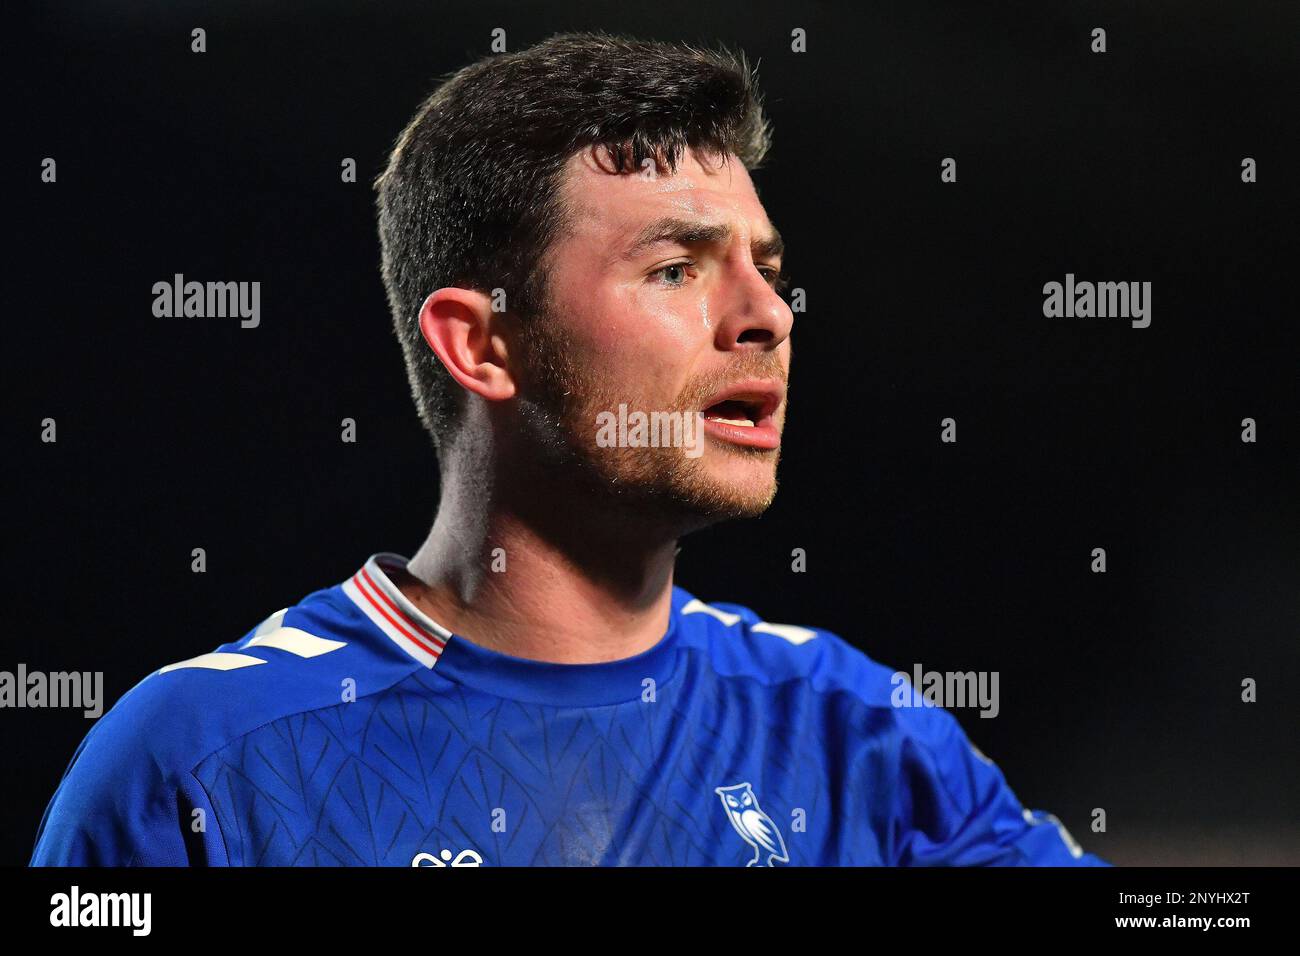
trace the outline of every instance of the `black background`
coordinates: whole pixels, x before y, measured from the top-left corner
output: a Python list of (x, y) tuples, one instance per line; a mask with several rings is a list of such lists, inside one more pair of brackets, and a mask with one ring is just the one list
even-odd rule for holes
[[(655, 3), (648, 5), (277, 2), (45, 3), (12, 16), (6, 176), (10, 197), (3, 435), (8, 483), (2, 669), (103, 671), (108, 703), (157, 667), (237, 638), (271, 612), (350, 575), (372, 551), (414, 552), (431, 522), (438, 496), (435, 458), (415, 415), (380, 282), (371, 183), (399, 131), (438, 76), (488, 53), (493, 27), (517, 50), (561, 30), (594, 28), (738, 47), (756, 61), (776, 139), (770, 162), (754, 177), (809, 306), (796, 322), (791, 404), (777, 504), (761, 520), (720, 526), (685, 539), (676, 580), (703, 599), (747, 603), (770, 620), (831, 628), (891, 667), (1000, 672), (999, 718), (956, 712), (975, 744), (998, 763), (1025, 804), (1055, 812), (1087, 848), (1116, 863), (1300, 863), (1297, 684), (1300, 625), (1300, 415), (1295, 260), (1300, 19), (1294, 4), (1124, 3)], [(0, 863), (25, 863), (45, 804), (90, 721), (71, 711), (0, 710)], [(197, 280), (261, 281), (262, 321), (154, 318), (151, 287), (178, 272)], [(1085, 281), (1152, 281), (1152, 321), (1044, 318), (1042, 286), (1070, 272)], [(208, 53), (188, 52), (194, 26), (208, 30)], [(941, 418), (958, 420), (957, 444), (939, 442)], [(941, 184), (939, 162), (957, 158), (958, 183)], [(58, 184), (40, 183), (40, 161), (58, 160)], [(1107, 29), (1108, 53), (1090, 53), (1090, 30)], [(342, 158), (357, 159), (358, 183), (339, 182)], [(339, 442), (342, 418), (358, 421), (358, 443)], [(1108, 573), (1090, 573), (1092, 548), (1107, 549)], [(1242, 418), (1258, 420), (1258, 443), (1240, 442)], [(1258, 703), (1239, 701), (1244, 677), (1259, 681)], [(39, 441), (44, 417), (58, 421), (58, 444)], [(190, 572), (192, 548), (207, 549), (208, 573)], [(808, 30), (808, 53), (789, 51), (794, 27)], [(1245, 156), (1258, 160), (1259, 182), (1240, 182)], [(1095, 807), (1107, 810), (1107, 833), (1088, 832)], [(794, 547), (807, 549), (807, 573), (790, 572)]]

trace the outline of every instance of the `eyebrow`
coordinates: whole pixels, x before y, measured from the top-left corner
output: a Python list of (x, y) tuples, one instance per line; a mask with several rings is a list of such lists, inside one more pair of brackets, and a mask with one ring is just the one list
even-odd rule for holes
[[(622, 259), (633, 260), (650, 247), (663, 243), (682, 245), (705, 244), (724, 244), (731, 238), (732, 230), (727, 224), (713, 224), (668, 216), (652, 221), (643, 228), (622, 254)], [(784, 254), (784, 242), (778, 231), (772, 225), (770, 236), (755, 237), (751, 243), (751, 254), (757, 257), (778, 257)]]

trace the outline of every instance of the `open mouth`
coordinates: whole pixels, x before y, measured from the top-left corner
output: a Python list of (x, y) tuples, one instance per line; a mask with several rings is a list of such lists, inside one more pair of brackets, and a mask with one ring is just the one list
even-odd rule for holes
[(716, 394), (701, 411), (707, 431), (719, 440), (732, 444), (772, 450), (780, 445), (780, 432), (774, 417), (785, 398), (785, 383), (768, 380), (752, 380), (736, 384)]
[(703, 413), (706, 420), (742, 427), (755, 427), (763, 416), (760, 403), (752, 400), (726, 399), (704, 409)]

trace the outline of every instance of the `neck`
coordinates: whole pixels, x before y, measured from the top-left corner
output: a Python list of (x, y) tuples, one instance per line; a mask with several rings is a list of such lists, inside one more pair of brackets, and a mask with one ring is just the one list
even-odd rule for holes
[(592, 507), (592, 500), (571, 485), (567, 494), (557, 487), (528, 483), (513, 493), (499, 484), (491, 488), (477, 484), (445, 484), (437, 516), (430, 534), (395, 583), (425, 613), (463, 639), (511, 656), (565, 664), (597, 663), (623, 659), (650, 649), (661, 639), (668, 628), (677, 533), (648, 526), (644, 520)]

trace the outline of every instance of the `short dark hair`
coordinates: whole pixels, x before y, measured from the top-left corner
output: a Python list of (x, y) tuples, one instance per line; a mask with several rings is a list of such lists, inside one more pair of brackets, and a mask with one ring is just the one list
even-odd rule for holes
[(483, 291), (504, 290), (509, 311), (524, 320), (544, 312), (547, 276), (539, 263), (565, 221), (558, 190), (566, 161), (583, 147), (603, 146), (618, 173), (641, 169), (646, 157), (674, 172), (684, 148), (737, 159), (749, 170), (760, 166), (769, 148), (770, 134), (753, 72), (743, 54), (588, 32), (557, 35), (525, 50), (488, 57), (444, 77), (397, 139), (385, 171), (376, 180), (383, 281), (420, 419), (439, 448), (457, 421), (457, 386), (421, 337), (417, 316), (425, 298), (438, 288), (454, 285)]

